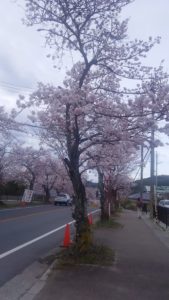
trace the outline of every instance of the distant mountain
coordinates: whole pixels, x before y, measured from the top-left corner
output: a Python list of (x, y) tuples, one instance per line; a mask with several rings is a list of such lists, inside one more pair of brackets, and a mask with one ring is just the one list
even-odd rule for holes
[[(157, 185), (158, 187), (165, 186), (169, 186), (169, 175), (160, 175), (158, 176), (157, 177)], [(140, 193), (141, 189), (141, 180), (136, 180), (131, 186), (131, 194), (138, 193)], [(146, 186), (150, 186), (151, 184), (151, 179), (149, 176), (148, 178), (144, 178), (143, 181), (143, 185), (142, 192), (146, 192), (147, 191)], [(156, 183), (156, 178), (154, 175), (154, 179)]]
[[(157, 186), (169, 186), (169, 175), (160, 175), (158, 176), (157, 177)], [(150, 186), (151, 184), (151, 179), (149, 176), (148, 178), (144, 178), (143, 181), (143, 185), (146, 186)], [(138, 185), (140, 185), (141, 180), (140, 182), (140, 180), (136, 180), (135, 183)], [(155, 180), (156, 182), (156, 178), (155, 176)]]
[(87, 186), (85, 187), (90, 187), (97, 188), (98, 187), (98, 183), (90, 181), (87, 181), (85, 185)]

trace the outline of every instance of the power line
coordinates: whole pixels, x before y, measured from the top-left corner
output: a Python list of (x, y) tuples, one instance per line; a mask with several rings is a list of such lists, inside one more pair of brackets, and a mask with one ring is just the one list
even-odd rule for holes
[[(150, 148), (148, 148), (146, 153), (143, 159), (144, 164), (146, 165), (148, 160), (150, 156)], [(135, 181), (140, 171), (141, 166), (139, 166), (136, 174), (134, 178), (134, 182)]]
[(31, 89), (33, 89), (31, 87), (27, 86), (23, 86), (15, 84), (8, 82), (0, 80), (0, 83), (7, 85), (8, 85), (18, 88)]
[(29, 93), (34, 91), (34, 88), (28, 87), (29, 86), (24, 86), (14, 85), (14, 84), (3, 81), (0, 81), (0, 87), (4, 88), (3, 89), (5, 88), (12, 91), (13, 92), (14, 92), (18, 93), (22, 91), (23, 92)]

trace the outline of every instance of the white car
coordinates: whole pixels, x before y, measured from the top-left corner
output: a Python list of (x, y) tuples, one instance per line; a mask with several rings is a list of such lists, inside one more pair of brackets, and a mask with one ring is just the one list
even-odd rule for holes
[(67, 194), (61, 193), (55, 197), (54, 201), (54, 205), (64, 205), (66, 206), (70, 205), (71, 207), (72, 203), (72, 200), (70, 196)]
[(158, 205), (162, 207), (164, 207), (169, 208), (169, 200), (167, 199), (163, 199), (165, 200), (160, 200)]

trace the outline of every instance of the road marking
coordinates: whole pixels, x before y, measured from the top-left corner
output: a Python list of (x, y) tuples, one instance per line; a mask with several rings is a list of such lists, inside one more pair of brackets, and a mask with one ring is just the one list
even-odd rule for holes
[[(67, 224), (65, 224), (61, 226), (40, 236), (23, 244), (20, 245), (8, 251), (1, 254), (0, 255), (0, 259), (1, 259), (7, 256), (24, 248), (44, 238), (62, 229), (66, 227)], [(74, 223), (76, 221), (72, 221), (68, 223), (70, 225)]]
[(14, 217), (10, 217), (5, 219), (0, 220), (0, 223), (4, 223), (6, 222), (20, 219), (33, 216), (36, 215), (45, 214), (49, 212), (54, 212), (54, 210), (50, 209), (51, 210), (42, 211), (29, 214), (25, 215), (18, 216)]
[[(33, 206), (23, 207), (9, 208), (0, 209), (0, 213), (7, 211), (13, 211), (20, 210), (29, 209), (33, 208), (46, 207), (46, 205), (36, 205), (38, 206)], [(51, 204), (47, 205), (47, 206), (51, 206), (49, 205)]]
[[(43, 239), (48, 236), (66, 227), (67, 224), (71, 225), (71, 224), (75, 223), (75, 221), (71, 221), (69, 222), (46, 233), (25, 243), (18, 246), (8, 251), (1, 254), (0, 255), (0, 259), (3, 259), (5, 257), (9, 256), (9, 255), (14, 253), (34, 243), (42, 239)], [(100, 209), (96, 209), (98, 210), (95, 210), (89, 213), (93, 213), (92, 214), (97, 212), (101, 210)]]

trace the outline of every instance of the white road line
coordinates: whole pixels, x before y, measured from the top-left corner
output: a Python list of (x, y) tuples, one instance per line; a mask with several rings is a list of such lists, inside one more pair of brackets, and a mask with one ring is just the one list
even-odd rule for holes
[[(13, 211), (25, 209), (37, 208), (42, 207), (46, 207), (46, 205), (38, 205), (36, 206), (22, 207), (10, 208), (8, 209), (4, 208), (6, 209), (2, 209), (1, 208), (0, 213), (2, 213), (6, 211)], [(51, 204), (47, 205), (50, 206), (50, 205)]]
[[(0, 259), (2, 259), (7, 256), (8, 256), (13, 253), (18, 251), (36, 242), (56, 232), (66, 227), (67, 223), (63, 225), (54, 229), (54, 230), (48, 232), (34, 239), (29, 241), (14, 248), (8, 251), (1, 254), (0, 255)], [(89, 213), (93, 213), (92, 214), (97, 212), (101, 210), (100, 209), (96, 209), (98, 210), (95, 210)], [(76, 221), (72, 221), (68, 223), (70, 225), (74, 223)]]
[[(1, 259), (7, 256), (24, 248), (44, 238), (62, 229), (67, 225), (65, 224), (61, 226), (40, 236), (23, 244), (20, 245), (8, 251), (1, 254), (0, 255), (0, 259)], [(71, 222), (68, 223), (70, 224), (75, 223), (73, 222), (75, 221), (71, 221)]]

